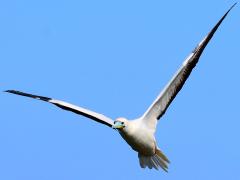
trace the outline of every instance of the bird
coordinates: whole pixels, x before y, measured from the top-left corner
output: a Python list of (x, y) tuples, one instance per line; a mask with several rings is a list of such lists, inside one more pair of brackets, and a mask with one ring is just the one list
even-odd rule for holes
[(35, 95), (15, 90), (7, 90), (3, 92), (5, 92), (32, 98), (50, 103), (64, 110), (70, 111), (79, 115), (81, 115), (97, 122), (105, 125), (116, 130), (129, 145), (132, 149), (138, 153), (139, 163), (141, 168), (146, 168), (153, 169), (153, 168), (157, 170), (162, 169), (167, 172), (170, 161), (167, 157), (158, 146), (155, 136), (157, 125), (158, 120), (164, 115), (169, 106), (183, 86), (190, 75), (192, 71), (198, 62), (201, 55), (207, 45), (210, 41), (222, 22), (231, 10), (236, 4), (235, 2), (230, 8), (221, 18), (217, 23), (211, 30), (196, 47), (184, 61), (180, 67), (169, 82), (160, 93), (143, 115), (135, 119), (131, 120), (121, 117), (114, 120), (104, 115), (90, 110), (82, 107), (77, 106), (67, 102), (43, 96)]

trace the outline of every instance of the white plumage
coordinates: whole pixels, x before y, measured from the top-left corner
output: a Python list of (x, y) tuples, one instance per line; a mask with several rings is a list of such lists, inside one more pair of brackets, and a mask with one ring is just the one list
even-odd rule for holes
[(168, 170), (168, 166), (169, 160), (162, 152), (158, 147), (155, 138), (155, 133), (157, 124), (157, 120), (161, 118), (166, 111), (168, 107), (182, 87), (192, 71), (192, 70), (196, 65), (204, 49), (224, 19), (230, 11), (235, 5), (235, 3), (225, 14), (208, 34), (197, 46), (191, 53), (183, 63), (177, 72), (152, 104), (147, 110), (140, 118), (130, 121), (124, 118), (119, 118), (114, 121), (110, 118), (103, 115), (75, 105), (62, 101), (42, 96), (34, 95), (14, 90), (7, 90), (7, 92), (28, 97), (33, 98), (51, 103), (65, 110), (71, 111), (80, 115), (82, 115), (100, 123), (101, 123), (118, 130), (118, 131), (123, 138), (138, 154), (140, 166), (143, 168), (147, 167), (151, 169), (153, 168), (157, 169), (161, 168), (166, 171)]

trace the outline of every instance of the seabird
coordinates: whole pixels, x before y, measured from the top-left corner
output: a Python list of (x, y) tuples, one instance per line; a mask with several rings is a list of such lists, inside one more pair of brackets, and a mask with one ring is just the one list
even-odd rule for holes
[(108, 117), (104, 115), (95, 112), (63, 101), (41, 96), (26, 93), (14, 90), (8, 90), (4, 92), (6, 92), (19, 95), (28, 97), (47, 102), (55, 105), (65, 110), (74, 112), (75, 113), (86, 117), (95, 121), (103, 124), (118, 131), (125, 141), (138, 153), (139, 162), (142, 169), (147, 167), (151, 169), (154, 168), (157, 170), (161, 168), (167, 172), (168, 170), (168, 165), (170, 162), (164, 154), (157, 145), (155, 137), (155, 133), (158, 120), (162, 117), (171, 103), (183, 86), (193, 69), (196, 65), (204, 49), (207, 45), (222, 22), (230, 11), (236, 4), (236, 2), (223, 16), (208, 34), (197, 46), (186, 59), (173, 77), (170, 81), (161, 92), (159, 95), (142, 116), (136, 119), (130, 121), (125, 118), (117, 118), (115, 121)]

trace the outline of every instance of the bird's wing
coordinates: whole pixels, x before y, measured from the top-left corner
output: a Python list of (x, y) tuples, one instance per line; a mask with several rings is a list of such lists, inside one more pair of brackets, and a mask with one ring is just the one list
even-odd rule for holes
[(110, 127), (114, 124), (112, 119), (109, 118), (103, 115), (92, 111), (81, 107), (76, 106), (72, 104), (62, 101), (46, 97), (42, 96), (34, 95), (18, 91), (12, 90), (8, 90), (4, 92), (6, 92), (19, 95), (24, 96), (51, 103), (65, 110), (74, 112), (75, 113), (86, 117), (98, 122), (106, 125)]
[(236, 4), (236, 2), (224, 15), (218, 22), (205, 38), (202, 40), (192, 52), (183, 63), (182, 65), (170, 81), (165, 87), (156, 99), (144, 114), (142, 117), (143, 121), (150, 127), (148, 128), (155, 128), (156, 126), (157, 120), (158, 120), (163, 116), (167, 109), (170, 104), (176, 96), (179, 91), (180, 91), (193, 69), (196, 65), (204, 49), (207, 45), (222, 22), (227, 15), (230, 11)]

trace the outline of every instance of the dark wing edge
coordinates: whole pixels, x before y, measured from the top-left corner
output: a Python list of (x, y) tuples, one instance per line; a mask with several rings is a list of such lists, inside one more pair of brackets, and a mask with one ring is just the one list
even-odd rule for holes
[(76, 106), (72, 104), (62, 101), (46, 97), (42, 96), (35, 95), (19, 91), (13, 90), (7, 90), (3, 92), (5, 92), (9, 93), (23, 96), (40, 100), (51, 103), (60, 108), (65, 110), (70, 111), (83, 116), (91, 119), (95, 121), (103, 124), (109, 126), (107, 127), (112, 127), (113, 123), (113, 120), (103, 115), (92, 111), (81, 107)]
[(220, 25), (231, 10), (237, 3), (235, 3), (222, 17), (218, 22), (212, 29), (208, 34), (197, 46), (188, 57), (184, 62), (177, 72), (170, 81), (153, 103), (144, 114), (142, 118), (147, 120), (150, 119), (155, 119), (159, 120), (164, 114), (171, 103), (178, 93), (182, 88), (187, 79), (198, 62), (199, 59), (203, 51), (209, 42), (212, 38), (214, 34), (217, 30)]

